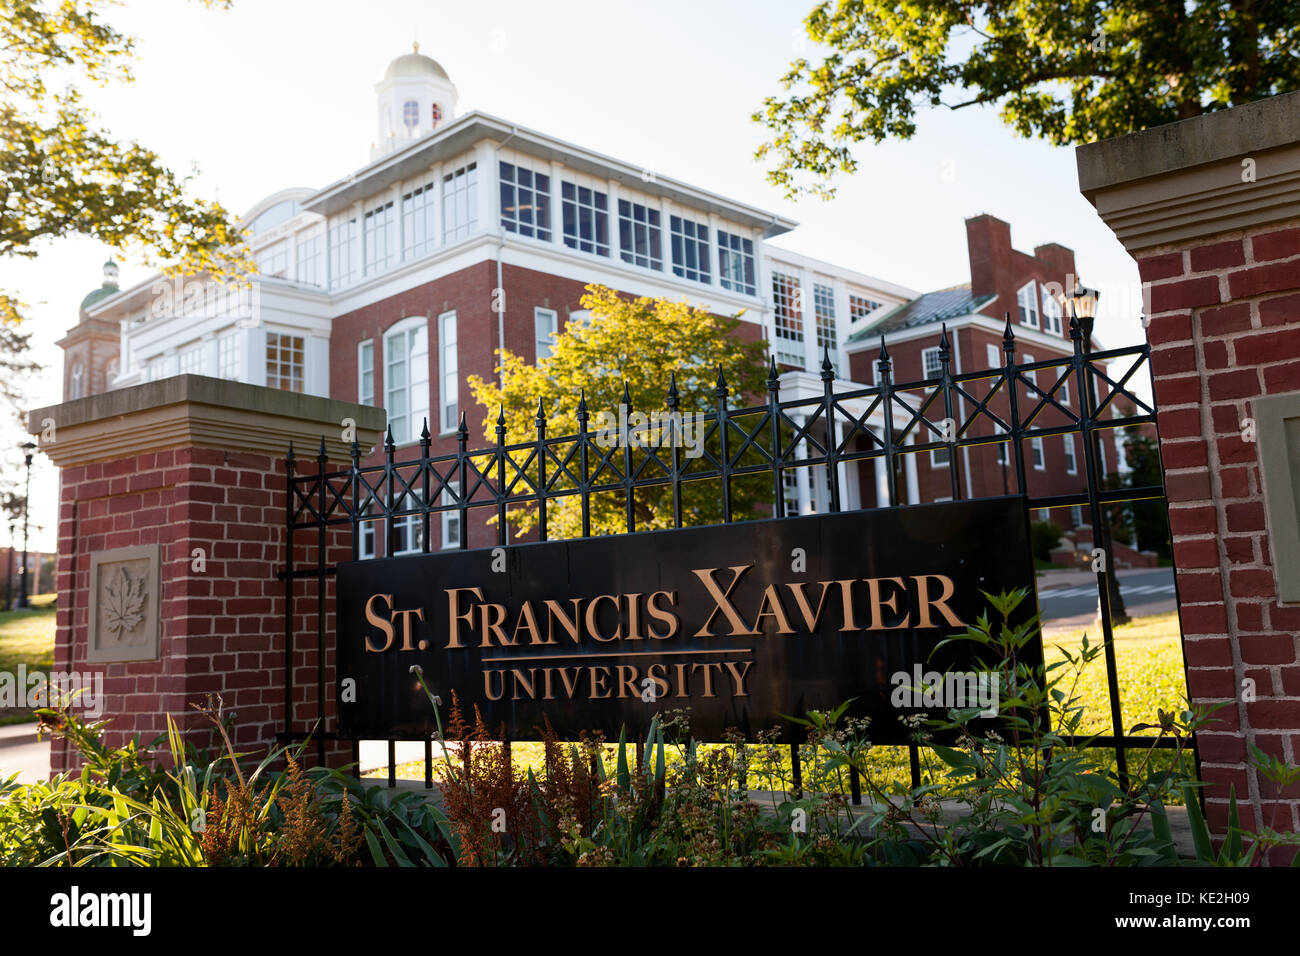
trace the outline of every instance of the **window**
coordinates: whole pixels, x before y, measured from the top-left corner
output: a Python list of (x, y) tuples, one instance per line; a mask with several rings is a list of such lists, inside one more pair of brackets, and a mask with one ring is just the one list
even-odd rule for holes
[(1042, 307), (1043, 325), (1045, 331), (1060, 334), (1062, 330), (1062, 309), (1060, 301), (1049, 293), (1047, 289), (1043, 287), (1042, 294)]
[(372, 339), (359, 343), (358, 350), (358, 400), (359, 404), (374, 405), (374, 348)]
[[(996, 445), (997, 452), (996, 462), (999, 466), (1006, 467), (1010, 464), (1010, 442), (1003, 441)], [(997, 426), (995, 430), (995, 434), (1006, 434), (1006, 429), (1001, 426)]]
[(218, 374), (221, 378), (229, 380), (239, 380), (241, 367), (239, 349), (239, 339), (236, 332), (232, 331), (221, 336), (218, 340)]
[(330, 277), (330, 289), (337, 289), (351, 284), (354, 280), (353, 247), (357, 238), (356, 219), (349, 219), (337, 224), (329, 230), (328, 243)]
[(660, 212), (640, 204), (619, 199), (620, 250), (623, 261), (647, 268), (662, 270)]
[(408, 100), (403, 103), (403, 123), (409, 129), (413, 129), (418, 126), (419, 120), (419, 105), (417, 101), (413, 100)]
[[(1036, 389), (1038, 384), (1037, 371), (1032, 369), (1022, 371), (1023, 379)], [(1023, 364), (1032, 364), (1035, 360), (1033, 355), (1026, 353), (1022, 356), (1023, 360)], [(1029, 392), (1031, 397), (1037, 397), (1036, 393)]]
[(318, 235), (299, 240), (296, 247), (296, 278), (299, 283), (316, 286), (321, 286), (321, 237)]
[(304, 338), (268, 332), (266, 338), (266, 387), (302, 393), (304, 381)]
[(436, 221), (434, 217), (434, 183), (430, 182), (405, 193), (402, 198), (402, 226), (403, 258), (412, 259), (426, 254), (436, 246)]
[(799, 514), (798, 475), (793, 469), (787, 468), (782, 471), (782, 491), (785, 516), (795, 516)]
[(501, 224), (503, 228), (523, 236), (533, 237), (546, 241), (551, 240), (549, 209), (549, 176), (505, 162), (499, 162), (499, 182), (501, 209)]
[(775, 348), (777, 361), (803, 368), (806, 363), (803, 345), (802, 306), (802, 296), (798, 278), (773, 271), (773, 289)]
[(423, 552), (423, 515), (416, 514), (394, 519), (392, 526), (393, 531), (392, 552), (393, 556)]
[(922, 354), (923, 360), (923, 377), (926, 379), (939, 378), (942, 374), (942, 370), (941, 351), (940, 347), (932, 347), (924, 350)]
[(458, 425), (458, 389), (459, 385), (457, 361), (457, 314), (453, 311), (442, 314), (439, 319), (440, 375), (440, 413), (441, 429), (443, 433), (454, 431)]
[(429, 367), (427, 318), (420, 316), (400, 323), (384, 335), (385, 407), (388, 413), (388, 421), (395, 443), (409, 443), (418, 439), (429, 413)]
[[(443, 511), (441, 515), (442, 533), (442, 541), (441, 546), (443, 550), (459, 548), (461, 544), (461, 516), (459, 510)], [(450, 482), (447, 488), (442, 492), (441, 503), (445, 506), (455, 505), (460, 491), (459, 482)]]
[(986, 349), (987, 366), (991, 369), (1001, 368), (1003, 364), (1002, 356), (1000, 348), (994, 344), (987, 344)]
[(817, 350), (820, 355), (829, 349), (832, 363), (838, 367), (838, 351), (834, 294), (833, 287), (814, 284), (813, 291)]
[(288, 241), (280, 241), (256, 253), (256, 263), (258, 271), (263, 277), (270, 277), (287, 278), (288, 270)]
[(849, 294), (849, 306), (850, 322), (854, 323), (865, 318), (873, 311), (880, 308), (882, 303), (871, 299), (853, 294)]
[(1068, 407), (1071, 403), (1069, 379), (1067, 374), (1066, 378), (1062, 383), (1058, 392), (1058, 395), (1062, 404)]
[(1020, 324), (1036, 327), (1039, 326), (1037, 288), (1035, 281), (1031, 281), (1017, 292)]
[(390, 268), (396, 260), (395, 251), (392, 247), (390, 232), (394, 219), (393, 203), (390, 201), (364, 214), (364, 226), (365, 274), (372, 275)]
[(1070, 434), (1063, 435), (1067, 473), (1073, 475), (1077, 474), (1077, 463), (1075, 449), (1074, 436)]
[(179, 360), (179, 374), (202, 374), (203, 368), (202, 345), (196, 345), (180, 351)]
[(558, 314), (555, 310), (540, 308), (535, 308), (535, 331), (536, 357), (538, 361), (551, 355), (552, 335), (558, 332)]
[(375, 521), (362, 521), (359, 526), (360, 531), (359, 540), (359, 559), (370, 559), (375, 557)]
[(1073, 525), (1077, 527), (1084, 525), (1084, 520), (1082, 506), (1076, 505), (1071, 507), (1071, 517)]
[(723, 288), (749, 295), (755, 295), (757, 291), (755, 272), (754, 247), (752, 239), (719, 230), (717, 234), (719, 247), (721, 284)]
[(1031, 444), (1033, 467), (1037, 470), (1046, 470), (1044, 446), (1044, 442), (1042, 438), (1032, 438)]
[(106, 368), (105, 379), (106, 388), (112, 388), (115, 380), (119, 373), (120, 368), (119, 361), (116, 357), (111, 359)]
[(443, 216), (443, 242), (448, 243), (465, 239), (477, 229), (477, 172), (475, 163), (471, 163), (444, 176), (442, 194)]
[(69, 399), (77, 399), (83, 397), (84, 391), (84, 367), (81, 363), (77, 363), (71, 368), (69, 391)]
[(145, 375), (146, 381), (154, 381), (162, 379), (166, 376), (166, 359), (163, 357), (158, 357), (148, 361), (145, 365)]
[(672, 214), (670, 218), (670, 238), (673, 273), (678, 276), (705, 283), (711, 282), (709, 242), (709, 230), (707, 226)]
[(610, 255), (608, 227), (608, 198), (606, 193), (565, 181), (562, 185), (562, 225), (564, 242), (567, 246), (586, 252), (606, 256)]
[(431, 120), (433, 128), (435, 128), (440, 124), (442, 117), (442, 111), (439, 103), (433, 103), (431, 109)]

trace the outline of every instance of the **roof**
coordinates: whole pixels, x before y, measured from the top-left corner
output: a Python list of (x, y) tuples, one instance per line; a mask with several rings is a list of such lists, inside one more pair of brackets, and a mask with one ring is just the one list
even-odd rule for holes
[(906, 328), (913, 328), (976, 313), (996, 297), (992, 295), (974, 296), (968, 283), (949, 288), (926, 293), (890, 311), (849, 337), (848, 343), (876, 338), (882, 334)]
[(418, 53), (418, 44), (414, 44), (414, 52), (399, 56), (390, 63), (386, 71), (384, 79), (388, 80), (398, 76), (408, 76), (431, 75), (443, 80), (449, 80), (448, 74), (438, 62), (427, 56)]

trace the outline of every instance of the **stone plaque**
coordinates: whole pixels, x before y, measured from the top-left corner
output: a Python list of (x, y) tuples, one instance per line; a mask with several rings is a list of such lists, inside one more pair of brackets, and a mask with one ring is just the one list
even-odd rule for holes
[(155, 544), (98, 552), (91, 555), (87, 662), (154, 660), (158, 658), (160, 590), (159, 578), (160, 548)]
[(1263, 396), (1254, 401), (1258, 448), (1266, 510), (1266, 525), (1279, 604), (1300, 604), (1300, 392), (1285, 395)]

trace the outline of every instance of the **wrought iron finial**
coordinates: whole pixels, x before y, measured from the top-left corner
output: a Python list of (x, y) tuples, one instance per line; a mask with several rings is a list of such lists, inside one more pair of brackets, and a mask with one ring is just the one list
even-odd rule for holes
[(719, 363), (717, 378), (715, 387), (718, 397), (725, 397), (729, 392), (728, 385), (724, 375), (723, 366)]
[(580, 390), (580, 400), (577, 409), (577, 417), (579, 422), (585, 422), (588, 418), (588, 410), (585, 398), (585, 388)]
[(544, 406), (544, 401), (543, 397), (539, 396), (536, 415), (536, 420), (539, 426), (545, 425), (546, 417)]
[(431, 440), (431, 434), (428, 428), (428, 420), (426, 415), (423, 420), (423, 424), (421, 434), (420, 436), (422, 444), (428, 444)]
[(676, 409), (679, 403), (679, 394), (675, 376), (675, 371), (670, 371), (670, 383), (667, 395), (667, 403), (670, 410)]
[(950, 358), (951, 350), (950, 340), (947, 335), (946, 328), (946, 322), (941, 325), (941, 337), (939, 345), (941, 361), (946, 361)]
[(390, 422), (390, 424), (387, 426), (385, 444), (386, 452), (391, 456), (395, 449), (395, 443)]
[(320, 440), (318, 455), (318, 459), (323, 460), (327, 459), (327, 453), (325, 439), (324, 435), (322, 433)]
[(829, 354), (829, 346), (825, 344), (823, 358), (821, 365), (822, 377), (826, 381), (834, 378), (834, 367)]
[(774, 355), (770, 355), (769, 362), (770, 360), (767, 382), (769, 389), (773, 389), (777, 388), (779, 380), (779, 373)]
[(465, 411), (461, 411), (458, 429), (458, 439), (462, 442), (466, 441), (468, 437), (468, 429)]
[(1010, 353), (1015, 351), (1015, 336), (1013, 331), (1010, 313), (1008, 311), (1005, 315), (1005, 326), (1003, 338), (1003, 347), (1005, 352)]
[(623, 385), (623, 389), (622, 404), (631, 412), (632, 406), (629, 388), (627, 380), (625, 378)]

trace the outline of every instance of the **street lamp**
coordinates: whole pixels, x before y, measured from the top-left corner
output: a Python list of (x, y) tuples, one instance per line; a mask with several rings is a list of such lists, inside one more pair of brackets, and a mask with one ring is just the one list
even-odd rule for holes
[(14, 570), (15, 539), (16, 517), (11, 516), (9, 520), (9, 539), (8, 567), (7, 571), (5, 600), (3, 608), (9, 611), (12, 600), (12, 589)]
[[(1104, 506), (1099, 505), (1094, 519), (1093, 539), (1094, 547), (1101, 548), (1107, 562), (1106, 576), (1112, 625), (1128, 623), (1129, 619), (1119, 588), (1116, 570), (1113, 566), (1113, 555), (1111, 531)], [(1082, 336), (1083, 351), (1086, 358), (1091, 355), (1097, 307), (1100, 296), (1099, 290), (1087, 288), (1078, 283), (1076, 277), (1076, 287), (1070, 294), (1070, 308), (1072, 316), (1078, 320)], [(1086, 365), (1085, 370), (1085, 384), (1090, 417), (1096, 413), (1096, 402), (1091, 365)], [(1095, 437), (1094, 460), (1104, 463), (1104, 455), (1099, 437)], [(1094, 440), (1095, 428), (1089, 430), (1089, 440)], [(1093, 488), (1094, 495), (1100, 490)]]
[(24, 538), (22, 563), (20, 569), (20, 589), (16, 609), (26, 609), (30, 606), (28, 600), (28, 575), (27, 571), (28, 555), (28, 524), (30, 505), (30, 470), (33, 458), (33, 453), (37, 445), (27, 441), (21, 446), (25, 453), (25, 467), (26, 471), (23, 510), (23, 530)]

